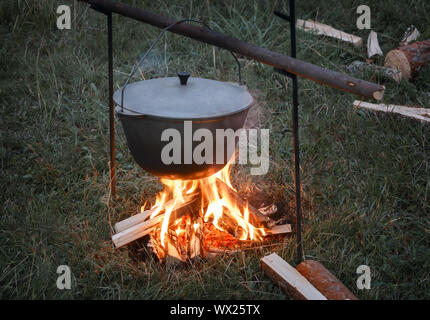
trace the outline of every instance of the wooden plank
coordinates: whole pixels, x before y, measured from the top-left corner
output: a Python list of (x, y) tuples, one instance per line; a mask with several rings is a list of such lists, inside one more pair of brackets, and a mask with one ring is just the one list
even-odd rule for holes
[[(158, 208), (153, 209), (145, 210), (145, 211), (134, 215), (115, 224), (114, 228), (117, 233), (121, 232), (148, 219)], [(195, 200), (198, 194), (192, 194), (194, 195), (189, 195), (184, 198), (185, 202), (176, 205), (173, 210), (176, 210), (189, 204)], [(172, 205), (175, 200), (174, 199), (167, 201), (164, 205), (164, 207), (168, 207)], [(162, 209), (159, 214), (163, 213), (165, 209)]]
[(352, 105), (357, 108), (362, 108), (375, 111), (380, 111), (388, 113), (397, 113), (402, 115), (408, 117), (427, 122), (430, 122), (430, 109), (424, 108), (411, 107), (395, 105), (377, 104), (368, 103), (363, 101), (355, 100)]
[[(157, 210), (157, 208), (152, 208), (154, 209), (145, 210), (145, 211), (134, 215), (115, 224), (114, 228), (117, 233), (121, 232), (135, 225), (143, 222), (148, 219), (151, 215), (151, 214)], [(167, 203), (168, 205), (172, 200)]]
[(147, 221), (142, 222), (135, 225), (123, 231), (112, 236), (112, 240), (114, 244), (117, 248), (121, 247), (137, 239), (142, 237), (147, 234), (149, 234), (152, 230), (157, 224), (161, 223), (164, 217), (164, 213), (158, 216)]
[(301, 300), (327, 300), (327, 298), (322, 294), (304, 277), (293, 267), (275, 253), (273, 253), (260, 259), (260, 264), (261, 268), (275, 283), (281, 287), (281, 289), (294, 298)]
[(342, 31), (334, 28), (328, 25), (324, 24), (311, 20), (307, 20), (297, 19), (296, 26), (300, 29), (307, 31), (311, 31), (315, 32), (319, 35), (322, 35), (330, 37), (335, 38), (342, 41), (351, 43), (355, 46), (361, 46), (362, 42), (362, 38)]

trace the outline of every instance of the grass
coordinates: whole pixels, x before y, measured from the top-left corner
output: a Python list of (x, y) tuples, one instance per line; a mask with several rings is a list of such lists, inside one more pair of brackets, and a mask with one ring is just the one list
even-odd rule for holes
[[(259, 257), (274, 250), (293, 265), (295, 237), (285, 239), (283, 243), (240, 254), (195, 262), (193, 266), (169, 267), (161, 264), (147, 253), (144, 241), (138, 241), (125, 249), (115, 250), (110, 241), (113, 223), (135, 212), (147, 200), (152, 200), (161, 186), (155, 178), (138, 168), (130, 156), (121, 127), (117, 121), (118, 199), (109, 199), (107, 83), (106, 18), (75, 1), (1, 1), (0, 96), (1, 207), (0, 238), (0, 298), (5, 299), (202, 299), (285, 299), (284, 293), (259, 271)], [(305, 223), (304, 244), (306, 257), (320, 261), (350, 288), (360, 299), (429, 299), (430, 127), (425, 124), (393, 115), (352, 109), (353, 96), (300, 79), (300, 130)], [(267, 66), (243, 62), (243, 77), (260, 102), (251, 119), (258, 125), (271, 130), (271, 168), (266, 176), (249, 176), (247, 167), (235, 167), (233, 179), (242, 194), (251, 196), (255, 205), (262, 199), (273, 199), (293, 223), (292, 199), (291, 84)], [(210, 23), (213, 29), (279, 52), (289, 52), (288, 25), (271, 14), (274, 7), (287, 13), (287, 1), (221, 1), (217, 2), (184, 0), (154, 2), (126, 1), (132, 4), (168, 16), (200, 19)], [(238, 70), (227, 52), (168, 33), (154, 51), (143, 71), (146, 78), (175, 74), (175, 70), (188, 70), (194, 75), (226, 81), (236, 80)], [(384, 54), (396, 46), (405, 29), (413, 23), (427, 39), (430, 35), (430, 4), (424, 0), (372, 3), (372, 28), (377, 32)], [(158, 33), (158, 29), (114, 15), (114, 86), (120, 88), (132, 66)], [(346, 66), (353, 61), (366, 59), (365, 48), (354, 48), (333, 40), (298, 31), (298, 58), (338, 71), (347, 72)], [(361, 0), (334, 1), (297, 1), (297, 17), (313, 19), (367, 38), (368, 31), (355, 29), (356, 9)], [(413, 81), (398, 84), (369, 73), (352, 75), (386, 85), (384, 102), (430, 106), (430, 70), (428, 66), (421, 70)], [(56, 29), (56, 7), (68, 3), (72, 9), (72, 30)], [(73, 276), (71, 290), (58, 290), (56, 268), (63, 264), (70, 265)], [(372, 272), (371, 290), (358, 290), (356, 268), (363, 264), (369, 265)]]

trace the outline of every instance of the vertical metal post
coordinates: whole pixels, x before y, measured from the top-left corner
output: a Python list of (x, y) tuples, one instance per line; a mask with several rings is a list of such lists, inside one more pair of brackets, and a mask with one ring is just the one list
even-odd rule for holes
[[(302, 243), (302, 226), (301, 203), (301, 192), (300, 169), (300, 155), (298, 123), (298, 82), (297, 75), (288, 72), (284, 70), (274, 69), (277, 71), (291, 78), (293, 83), (293, 107), (292, 111), (293, 129), (293, 153), (295, 170), (294, 171), (295, 196), (296, 208), (296, 220), (297, 248), (297, 258), (298, 262), (302, 262), (304, 259), (304, 255)], [(296, 58), (296, 29), (295, 6), (295, 0), (289, 0), (289, 15), (286, 15), (277, 11), (273, 13), (286, 21), (287, 20), (290, 24), (291, 57)]]
[[(304, 256), (302, 242), (301, 226), (302, 222), (301, 209), (301, 192), (300, 169), (300, 151), (299, 142), (298, 119), (298, 82), (297, 75), (292, 75), (293, 85), (293, 108), (292, 112), (293, 124), (293, 147), (295, 170), (294, 180), (295, 184), (296, 215), (297, 217), (296, 229), (297, 235), (297, 260), (302, 263)], [(295, 6), (295, 0), (289, 0), (290, 8), (290, 17), (291, 49), (291, 56), (296, 59), (296, 29)]]
[(112, 13), (108, 11), (107, 15), (108, 37), (108, 64), (109, 98), (109, 112), (110, 134), (110, 161), (109, 165), (110, 173), (110, 183), (111, 195), (113, 198), (116, 194), (116, 189), (115, 156), (115, 144), (114, 137), (115, 133), (114, 122), (114, 112), (113, 89), (113, 59), (112, 36)]

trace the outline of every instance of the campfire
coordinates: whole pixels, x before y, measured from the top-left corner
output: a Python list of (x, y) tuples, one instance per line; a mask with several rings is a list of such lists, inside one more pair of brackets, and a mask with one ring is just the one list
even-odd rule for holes
[(159, 179), (165, 188), (157, 195), (155, 204), (148, 211), (142, 207), (141, 212), (115, 224), (116, 234), (111, 237), (116, 247), (121, 247), (148, 234), (150, 238), (149, 243), (160, 260), (171, 258), (182, 261), (186, 261), (197, 256), (205, 257), (225, 252), (234, 252), (244, 246), (248, 246), (262, 241), (268, 236), (292, 232), (289, 224), (275, 225), (274, 221), (241, 198), (231, 183), (230, 178), (231, 161), (225, 168), (208, 178), (193, 180), (177, 180)]

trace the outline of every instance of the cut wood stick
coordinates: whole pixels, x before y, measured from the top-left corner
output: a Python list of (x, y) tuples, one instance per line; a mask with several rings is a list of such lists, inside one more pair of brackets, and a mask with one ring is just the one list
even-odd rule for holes
[[(140, 213), (134, 215), (115, 224), (114, 228), (117, 233), (121, 232), (127, 229), (148, 219), (158, 208), (152, 208)], [(175, 205), (174, 210), (178, 209), (191, 203), (199, 194), (194, 194), (185, 197), (185, 202)], [(164, 205), (164, 207), (168, 207), (174, 204), (175, 200), (174, 199), (167, 201)], [(160, 214), (164, 212), (164, 208), (158, 213)]]
[(414, 107), (402, 106), (397, 105), (375, 104), (365, 102), (357, 100), (354, 100), (353, 106), (357, 108), (362, 108), (370, 110), (386, 112), (387, 113), (397, 113), (402, 115), (408, 117), (427, 122), (430, 122), (430, 109)]
[(312, 260), (305, 260), (299, 264), (295, 269), (301, 274), (316, 288), (329, 300), (358, 300), (352, 292), (319, 262)]
[(294, 299), (305, 300), (327, 300), (327, 298), (321, 293), (304, 277), (293, 267), (275, 253), (273, 253), (265, 257), (261, 258), (260, 263), (261, 268), (265, 274), (269, 276), (280, 288)]
[(265, 216), (257, 209), (250, 204), (245, 200), (241, 198), (237, 192), (232, 189), (225, 183), (221, 180), (217, 178), (216, 180), (218, 188), (220, 188), (222, 193), (226, 193), (237, 203), (239, 207), (244, 208), (248, 206), (249, 215), (251, 223), (257, 226), (262, 225), (269, 228), (273, 226), (275, 222), (270, 218)]
[(277, 225), (269, 229), (266, 229), (265, 231), (266, 235), (273, 235), (280, 234), (291, 233), (291, 225), (289, 224), (285, 224), (283, 225)]
[[(133, 241), (151, 232), (153, 228), (163, 221), (165, 214), (163, 213), (149, 220), (141, 222), (130, 227), (112, 236), (112, 239), (116, 247), (120, 247)], [(170, 215), (170, 221), (176, 220), (185, 214), (189, 214), (189, 213), (197, 210), (197, 207), (200, 207), (200, 195), (196, 196), (190, 196), (191, 200), (186, 203), (181, 203), (174, 207)]]
[(296, 24), (298, 28), (307, 31), (314, 31), (319, 35), (323, 35), (341, 40), (345, 42), (351, 43), (355, 46), (361, 46), (362, 42), (362, 38), (339, 30), (332, 27), (328, 25), (324, 24), (311, 20), (306, 20), (298, 19)]
[(155, 226), (162, 222), (164, 218), (164, 213), (158, 216), (147, 221), (142, 222), (135, 225), (123, 231), (112, 236), (112, 240), (114, 244), (117, 248), (121, 247), (129, 243), (150, 233)]
[[(115, 224), (114, 228), (117, 233), (121, 232), (139, 223), (143, 222), (149, 218), (158, 208), (150, 208), (152, 209), (144, 210), (146, 211), (134, 215)], [(166, 205), (170, 205), (174, 201), (172, 200), (171, 200), (166, 203)], [(163, 208), (160, 212), (160, 213), (165, 212)]]

